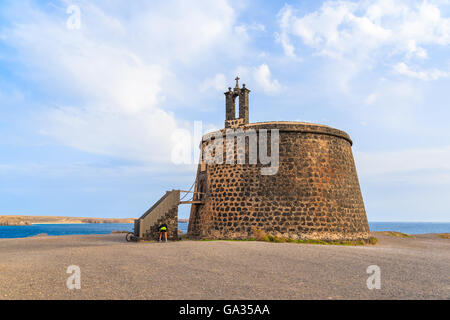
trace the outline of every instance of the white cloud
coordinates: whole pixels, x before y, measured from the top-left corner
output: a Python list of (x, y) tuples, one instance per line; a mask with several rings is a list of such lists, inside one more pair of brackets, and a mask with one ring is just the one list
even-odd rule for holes
[(417, 184), (423, 183), (436, 184), (450, 184), (450, 146), (438, 148), (426, 148), (408, 149), (395, 151), (377, 152), (355, 152), (355, 159), (358, 169), (358, 173), (362, 178), (379, 181), (384, 181), (387, 183), (394, 181), (398, 181)]
[(369, 105), (373, 104), (376, 100), (377, 98), (377, 94), (375, 93), (373, 93), (369, 95), (366, 99), (365, 103)]
[(267, 64), (262, 64), (258, 67), (257, 67), (254, 73), (254, 79), (257, 84), (261, 87), (262, 87), (265, 92), (269, 94), (274, 94), (280, 92), (281, 88), (281, 86), (277, 79), (272, 79), (270, 70)]
[(244, 24), (238, 25), (235, 27), (235, 31), (237, 35), (243, 37), (247, 39), (250, 37), (249, 34), (251, 32), (263, 32), (265, 31), (265, 27), (263, 24), (257, 23), (254, 23), (250, 24)]
[[(63, 164), (59, 163), (47, 163), (37, 162), (16, 163), (8, 164), (0, 163), (0, 174), (4, 176), (10, 175), (14, 177), (23, 176), (43, 177), (46, 179), (51, 178), (72, 177), (88, 179), (94, 177), (103, 179), (113, 177), (122, 178), (129, 178), (142, 177), (143, 174), (151, 174), (160, 175), (167, 180), (180, 178), (184, 179), (186, 175), (191, 179), (191, 174), (196, 172), (197, 165), (183, 166), (172, 164), (160, 166), (154, 164), (148, 165), (142, 164), (122, 165), (108, 166), (103, 163), (77, 162), (67, 163)], [(176, 173), (175, 177), (166, 174), (167, 172)]]
[[(247, 83), (247, 87), (254, 85), (263, 90), (267, 94), (275, 94), (281, 91), (282, 87), (278, 80), (272, 78), (271, 72), (267, 64), (264, 63), (256, 67), (239, 66), (230, 74), (230, 78), (238, 75), (244, 83)], [(213, 89), (222, 92), (226, 91), (230, 84), (224, 74), (219, 73), (212, 77), (206, 79), (199, 85), (199, 89), (202, 93), (212, 88)]]
[[(322, 54), (335, 57), (366, 55), (372, 50), (376, 50), (388, 45), (391, 52), (410, 53), (422, 58), (426, 57), (426, 51), (420, 46), (433, 44), (438, 45), (448, 45), (450, 41), (450, 19), (442, 17), (438, 6), (427, 1), (405, 1), (371, 0), (362, 2), (339, 1), (326, 1), (319, 10), (300, 17), (295, 16), (296, 12), (291, 6), (287, 5), (279, 12), (279, 21), (281, 32), (280, 38), (290, 41), (290, 36), (300, 37), (306, 45), (317, 49)], [(291, 53), (289, 48), (287, 55)]]
[(249, 30), (260, 31), (264, 32), (266, 30), (264, 25), (259, 23), (253, 23), (249, 25), (248, 24), (248, 28)]
[(356, 2), (348, 1), (327, 1), (316, 11), (301, 16), (292, 6), (286, 5), (280, 10), (278, 17), (280, 32), (275, 36), (284, 49), (286, 56), (293, 57), (300, 52), (299, 38), (305, 46), (312, 48), (320, 55), (348, 62), (355, 66), (354, 74), (371, 68), (373, 64), (386, 60), (401, 58), (424, 60), (429, 57), (427, 48), (433, 46), (446, 46), (450, 44), (450, 17), (443, 17), (440, 7), (441, 1), (373, 0)]
[(427, 51), (423, 48), (419, 47), (417, 47), (416, 42), (415, 40), (409, 40), (407, 44), (408, 51), (407, 56), (408, 58), (415, 55), (416, 56), (419, 58), (423, 58), (424, 59), (428, 57)]
[[(414, 135), (420, 134), (420, 130), (424, 130), (423, 116), (421, 116), (421, 112), (427, 112), (428, 108), (427, 97), (427, 93), (423, 85), (414, 81), (398, 81), (397, 78), (392, 80), (383, 80), (373, 81), (364, 85), (363, 81), (359, 81), (362, 83), (361, 95), (355, 90), (350, 92), (351, 96), (347, 99), (352, 102), (351, 111), (359, 119), (365, 121), (370, 120), (370, 123), (375, 126), (380, 130), (387, 130), (392, 133), (395, 132), (402, 134), (408, 133)], [(363, 103), (358, 102), (361, 99)], [(357, 84), (357, 81), (352, 82)]]
[(126, 112), (108, 112), (108, 107), (100, 111), (97, 105), (82, 107), (63, 107), (51, 109), (45, 114), (41, 118), (46, 127), (40, 133), (50, 136), (65, 145), (87, 152), (111, 156), (118, 158), (148, 162), (153, 161), (168, 161), (172, 145), (169, 139), (172, 133), (178, 128), (178, 124), (173, 114), (164, 111), (158, 108), (151, 108), (131, 114)]
[(214, 77), (205, 79), (201, 84), (198, 89), (202, 92), (204, 92), (212, 88), (218, 91), (224, 91), (225, 93), (227, 86), (227, 81), (225, 75), (221, 73), (214, 75)]
[(279, 93), (284, 88), (277, 79), (273, 79), (269, 66), (265, 63), (258, 66), (238, 66), (233, 72), (233, 74), (238, 75), (243, 81), (243, 83), (246, 83), (246, 87), (250, 89), (255, 88), (262, 89), (266, 94), (271, 95)]
[(397, 63), (394, 67), (394, 71), (399, 74), (418, 79), (426, 81), (437, 80), (442, 78), (446, 78), (450, 77), (450, 72), (447, 72), (436, 69), (427, 70), (423, 71), (417, 71), (413, 70), (404, 63), (402, 61), (401, 63)]
[(296, 56), (295, 51), (294, 45), (291, 43), (289, 35), (290, 33), (291, 21), (293, 13), (292, 7), (285, 5), (277, 15), (279, 24), (282, 31), (281, 33), (275, 33), (276, 39), (282, 46), (286, 55), (292, 58)]
[[(46, 13), (33, 6), (19, 6), (23, 21), (3, 30), (2, 35), (3, 42), (17, 50), (22, 65), (27, 66), (30, 80), (36, 81), (41, 89), (51, 90), (50, 96), (56, 99), (39, 118), (41, 132), (66, 145), (88, 152), (141, 161), (166, 161), (170, 160), (171, 132), (186, 125), (163, 107), (166, 96), (176, 96), (180, 87), (174, 65), (201, 61), (206, 55), (213, 55), (218, 51), (231, 50), (238, 51), (243, 42), (235, 39), (233, 30), (235, 12), (227, 1), (199, 1), (192, 3), (178, 0), (147, 3), (143, 1), (137, 4), (81, 1), (77, 3), (81, 9), (82, 24), (80, 29), (71, 30), (66, 27), (65, 21), (68, 17), (64, 8), (56, 13)], [(212, 85), (217, 88), (223, 78), (219, 76)]]

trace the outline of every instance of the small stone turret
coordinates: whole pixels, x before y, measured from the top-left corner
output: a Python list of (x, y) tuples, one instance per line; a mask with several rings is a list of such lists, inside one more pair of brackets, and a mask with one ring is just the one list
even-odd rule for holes
[(225, 124), (227, 124), (227, 121), (234, 120), (235, 118), (235, 108), (236, 108), (235, 104), (235, 100), (236, 96), (234, 96), (234, 92), (232, 90), (230, 86), (229, 88), (227, 88), (230, 90), (225, 93), (226, 99), (226, 120)]
[[(233, 90), (230, 86), (227, 92), (225, 92), (226, 100), (226, 113), (225, 128), (235, 128), (249, 123), (249, 96), (250, 90), (246, 88), (244, 83), (242, 88), (239, 87), (239, 82), (240, 78), (236, 76), (236, 85)], [(239, 97), (239, 118), (236, 118), (236, 97)]]
[(244, 124), (248, 124), (249, 122), (249, 96), (250, 90), (245, 87), (244, 83), (242, 89), (240, 89), (239, 98), (239, 118), (244, 120)]

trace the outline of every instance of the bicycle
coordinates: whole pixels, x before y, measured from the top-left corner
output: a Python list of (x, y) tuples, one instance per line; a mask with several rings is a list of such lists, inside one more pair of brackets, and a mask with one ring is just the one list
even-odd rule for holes
[(139, 239), (140, 238), (136, 236), (133, 232), (128, 232), (130, 233), (127, 233), (126, 237), (126, 241), (129, 242), (137, 242)]

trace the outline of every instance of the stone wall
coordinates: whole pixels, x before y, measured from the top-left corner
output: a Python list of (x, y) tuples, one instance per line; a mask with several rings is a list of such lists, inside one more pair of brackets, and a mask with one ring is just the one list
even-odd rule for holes
[(244, 125), (244, 119), (238, 118), (237, 119), (227, 120), (225, 120), (225, 127), (228, 128), (237, 128), (243, 125)]
[[(205, 193), (203, 205), (192, 205), (188, 235), (193, 238), (239, 239), (252, 237), (254, 227), (273, 235), (299, 239), (344, 240), (369, 239), (369, 228), (351, 149), (352, 142), (345, 132), (325, 126), (312, 124), (289, 122), (271, 122), (244, 125), (243, 129), (279, 129), (280, 140), (278, 173), (274, 175), (261, 175), (261, 164), (252, 165), (246, 164), (209, 164), (204, 168), (198, 167), (196, 191)], [(211, 142), (202, 141), (202, 149)], [(248, 140), (245, 152), (248, 154)]]

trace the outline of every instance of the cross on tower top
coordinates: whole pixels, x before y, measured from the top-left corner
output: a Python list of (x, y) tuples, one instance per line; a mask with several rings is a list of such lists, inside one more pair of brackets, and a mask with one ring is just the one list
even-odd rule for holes
[[(244, 83), (242, 88), (239, 87), (239, 81), (240, 79), (238, 75), (235, 79), (236, 85), (234, 89), (228, 88), (228, 92), (225, 92), (226, 100), (226, 114), (225, 127), (227, 128), (245, 125), (249, 123), (249, 96), (250, 90), (246, 88)], [(236, 116), (236, 98), (239, 98), (239, 117)]]

